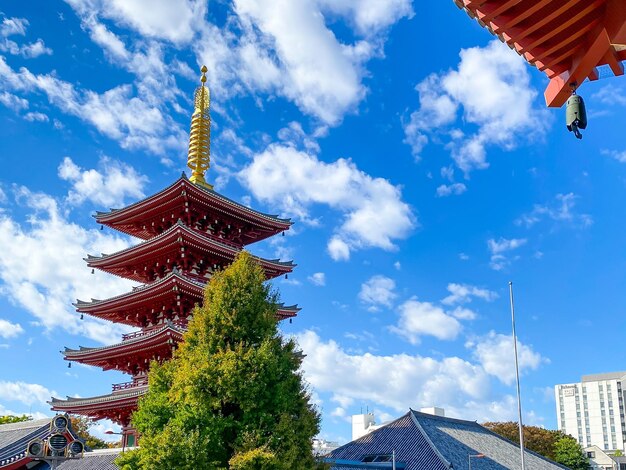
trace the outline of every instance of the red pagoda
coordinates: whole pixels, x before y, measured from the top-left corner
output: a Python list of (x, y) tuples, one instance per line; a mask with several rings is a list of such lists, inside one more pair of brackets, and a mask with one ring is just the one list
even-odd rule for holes
[[(96, 214), (95, 218), (98, 223), (143, 240), (139, 244), (115, 253), (86, 257), (87, 265), (144, 284), (127, 293), (103, 300), (77, 301), (75, 305), (79, 313), (139, 328), (134, 332), (124, 335), (119, 343), (102, 347), (83, 347), (62, 351), (66, 360), (124, 372), (133, 377), (129, 382), (113, 385), (111, 393), (89, 398), (51, 399), (52, 410), (84, 415), (94, 419), (107, 418), (123, 426), (123, 446), (135, 446), (138, 437), (130, 425), (131, 415), (137, 407), (138, 398), (147, 391), (147, 374), (151, 360), (164, 361), (171, 357), (173, 349), (181, 341), (194, 306), (201, 303), (204, 289), (213, 272), (228, 266), (245, 246), (289, 229), (293, 222), (247, 208), (217, 193), (204, 177), (210, 162), (210, 98), (205, 75), (207, 68), (202, 67), (201, 87), (196, 88), (191, 127), (188, 160), (192, 175), (189, 179), (184, 174), (170, 186), (147, 198), (126, 207)], [(268, 279), (290, 273), (295, 265), (289, 262), (256, 258)], [(278, 320), (293, 317), (300, 310), (295, 306), (281, 306), (277, 313)]]

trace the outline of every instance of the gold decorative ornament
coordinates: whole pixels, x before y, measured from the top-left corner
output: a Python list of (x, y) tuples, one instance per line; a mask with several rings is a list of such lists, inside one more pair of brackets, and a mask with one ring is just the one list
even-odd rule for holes
[(192, 183), (212, 189), (212, 185), (206, 182), (205, 175), (210, 166), (210, 95), (209, 88), (205, 86), (207, 67), (202, 65), (201, 87), (196, 88), (194, 98), (194, 111), (192, 116), (191, 123), (187, 165), (192, 171), (190, 179)]

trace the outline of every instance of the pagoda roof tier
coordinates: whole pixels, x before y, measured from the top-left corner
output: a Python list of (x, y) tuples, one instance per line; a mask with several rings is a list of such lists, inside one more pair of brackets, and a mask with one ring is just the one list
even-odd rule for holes
[(151, 196), (121, 209), (112, 209), (108, 212), (97, 212), (95, 216), (97, 222), (123, 232), (146, 240), (162, 233), (175, 224), (178, 219), (185, 221), (188, 225), (212, 231), (216, 236), (220, 235), (241, 247), (254, 242), (259, 241), (289, 229), (292, 223), (289, 219), (283, 219), (256, 211), (221, 195), (213, 190), (190, 182), (184, 174), (170, 186)]
[[(179, 319), (183, 319), (190, 315), (194, 306), (202, 302), (206, 283), (193, 278), (188, 277), (175, 269), (165, 277), (152, 283), (133, 288), (132, 291), (104, 300), (93, 299), (89, 302), (78, 300), (74, 305), (79, 313), (88, 314), (106, 320), (138, 327), (144, 327), (151, 323), (156, 324), (161, 318), (174, 319), (177, 315)], [(297, 305), (287, 306), (279, 303), (277, 311), (277, 318), (281, 320), (295, 316), (300, 309)]]
[[(178, 222), (163, 233), (149, 240), (110, 255), (94, 256), (89, 255), (85, 260), (89, 267), (96, 268), (122, 277), (141, 282), (148, 283), (164, 276), (176, 267), (186, 274), (207, 281), (214, 269), (226, 267), (231, 264), (240, 249), (221, 240), (213, 238), (178, 221)], [(266, 277), (270, 279), (291, 272), (295, 266), (291, 261), (269, 260), (257, 257), (253, 257), (264, 269)]]
[(133, 386), (117, 390), (110, 394), (93, 397), (83, 398), (68, 397), (64, 400), (53, 397), (49, 403), (54, 411), (58, 411), (82, 415), (97, 420), (107, 418), (121, 425), (129, 425), (131, 414), (137, 409), (138, 399), (148, 391), (147, 383), (143, 382), (139, 382)]
[(545, 92), (547, 106), (558, 107), (563, 105), (576, 87), (586, 79), (595, 80), (599, 78), (597, 66), (608, 66), (614, 75), (624, 75), (624, 67), (621, 62), (626, 60), (626, 1), (618, 0), (454, 0), (458, 7), (464, 10), (482, 26), (498, 37), (530, 63), (548, 76), (550, 82)]
[(186, 328), (184, 323), (178, 324), (168, 321), (162, 324), (146, 329), (125, 335), (122, 342), (108, 346), (87, 348), (82, 346), (77, 350), (66, 347), (63, 353), (65, 359), (102, 368), (104, 370), (114, 369), (134, 375), (148, 370), (150, 361), (155, 359), (164, 360), (169, 359), (174, 345), (181, 341)]
[(160, 318), (167, 315), (172, 316), (176, 315), (180, 318), (184, 318), (189, 315), (195, 304), (201, 303), (206, 283), (184, 275), (175, 268), (164, 277), (148, 284), (135, 287), (132, 291), (103, 300), (93, 299), (89, 302), (78, 300), (74, 305), (79, 313), (83, 313), (114, 322), (140, 327), (145, 327), (149, 322), (154, 323)]

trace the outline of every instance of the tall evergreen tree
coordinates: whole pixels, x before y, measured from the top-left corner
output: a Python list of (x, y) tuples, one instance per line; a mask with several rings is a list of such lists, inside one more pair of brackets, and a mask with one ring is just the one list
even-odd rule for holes
[(149, 375), (149, 388), (133, 417), (133, 423), (141, 434), (140, 449), (124, 454), (116, 462), (124, 469), (175, 469), (308, 470), (316, 467), (312, 454), (312, 440), (319, 430), (319, 415), (310, 402), (310, 397), (299, 370), (302, 356), (294, 341), (282, 338), (278, 331), (276, 317), (278, 294), (271, 291), (265, 282), (264, 273), (248, 253), (242, 252), (230, 267), (214, 276), (207, 287), (203, 307), (196, 308), (184, 339), (171, 360), (161, 365), (153, 362)]

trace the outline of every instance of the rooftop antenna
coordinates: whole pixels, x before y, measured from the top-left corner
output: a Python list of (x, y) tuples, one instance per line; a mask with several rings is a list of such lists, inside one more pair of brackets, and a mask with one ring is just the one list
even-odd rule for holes
[(201, 69), (201, 86), (197, 87), (194, 96), (194, 110), (191, 121), (188, 155), (188, 166), (192, 171), (190, 181), (195, 184), (202, 186), (208, 189), (213, 189), (212, 185), (206, 182), (205, 175), (210, 166), (210, 95), (209, 88), (205, 86), (207, 67), (203, 65)]
[(521, 470), (525, 470), (524, 451), (524, 442), (522, 418), (521, 396), (520, 389), (520, 382), (518, 360), (517, 341), (515, 323), (515, 315), (513, 291), (513, 284), (510, 280), (509, 284), (511, 313), (512, 321), (512, 331), (514, 350), (517, 393), (518, 408), (519, 430), (520, 443), (521, 465)]

